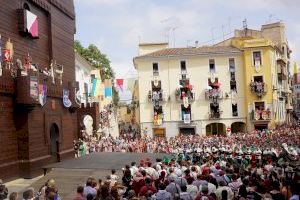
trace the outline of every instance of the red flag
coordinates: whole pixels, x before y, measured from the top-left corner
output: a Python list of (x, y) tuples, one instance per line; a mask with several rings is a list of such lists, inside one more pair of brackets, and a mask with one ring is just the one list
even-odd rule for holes
[(123, 92), (123, 87), (124, 79), (116, 79), (116, 83), (118, 88)]

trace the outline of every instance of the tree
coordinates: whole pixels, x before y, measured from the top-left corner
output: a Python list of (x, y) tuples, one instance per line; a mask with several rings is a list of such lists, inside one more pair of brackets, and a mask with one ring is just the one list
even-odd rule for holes
[[(75, 51), (88, 61), (92, 66), (100, 70), (102, 82), (105, 79), (109, 79), (113, 80), (115, 79), (115, 75), (114, 71), (111, 67), (110, 65), (110, 61), (105, 54), (101, 53), (101, 52), (94, 44), (90, 44), (87, 48), (83, 47), (80, 41), (76, 40), (74, 43), (74, 47)], [(118, 93), (113, 86), (113, 105), (117, 105), (119, 101), (119, 97)]]

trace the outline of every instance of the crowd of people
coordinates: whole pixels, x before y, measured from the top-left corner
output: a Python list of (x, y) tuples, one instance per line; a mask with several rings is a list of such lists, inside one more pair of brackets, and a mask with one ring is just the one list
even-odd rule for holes
[(74, 140), (74, 146), (79, 155), (84, 154), (87, 152), (133, 152), (140, 153), (144, 152), (151, 153), (165, 153), (176, 154), (186, 152), (193, 152), (209, 154), (215, 151), (223, 149), (232, 156), (237, 156), (239, 153), (247, 151), (256, 152), (267, 153), (271, 152), (278, 156), (282, 151), (282, 144), (285, 143), (291, 153), (299, 152), (300, 140), (299, 136), (300, 132), (300, 124), (294, 124), (292, 125), (284, 125), (273, 130), (254, 131), (250, 133), (233, 133), (225, 137), (219, 136), (182, 135), (168, 139), (164, 138), (137, 137), (133, 137), (129, 134), (121, 135), (117, 138), (109, 137), (111, 136), (99, 138), (90, 136), (76, 142)]
[[(165, 153), (164, 157), (152, 161), (148, 158), (124, 166), (120, 174), (113, 169), (110, 174), (103, 180), (89, 177), (84, 185), (78, 187), (74, 196), (74, 200), (173, 200), (225, 200), (240, 199), (259, 200), (263, 199), (286, 200), (299, 200), (300, 186), (300, 166), (299, 162), (300, 130), (299, 124), (292, 125), (285, 125), (273, 130), (256, 131), (247, 134), (243, 133), (232, 134), (226, 137), (220, 136), (180, 136), (168, 139), (162, 138), (151, 139), (147, 137), (132, 138), (128, 135), (117, 138), (108, 137), (102, 138), (90, 137), (80, 141), (77, 148), (78, 156), (82, 155), (80, 150), (85, 144), (90, 153), (97, 151), (114, 152), (136, 152)], [(32, 187), (23, 193), (23, 199), (54, 200), (61, 200), (55, 180), (50, 179), (35, 193)], [(9, 199), (17, 200), (18, 193), (12, 193)]]

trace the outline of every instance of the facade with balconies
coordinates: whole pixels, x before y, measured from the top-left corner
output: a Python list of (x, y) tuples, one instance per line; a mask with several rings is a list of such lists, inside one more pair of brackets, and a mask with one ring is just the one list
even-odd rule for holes
[(244, 130), (246, 119), (246, 111), (244, 108), (244, 95), (243, 68), (242, 53), (239, 49), (231, 47), (212, 47), (168, 48), (162, 44), (160, 45), (156, 44), (150, 48), (151, 44), (140, 44), (140, 50), (141, 54), (134, 58), (134, 65), (138, 72), (139, 82), (139, 98), (140, 120), (141, 131), (151, 137), (171, 137), (184, 134), (199, 134), (203, 135), (216, 134), (225, 134), (233, 129), (235, 132)]
[(244, 58), (245, 85), (246, 99), (246, 106), (248, 110), (247, 121), (248, 130), (259, 129), (273, 128), (277, 125), (290, 122), (290, 115), (292, 108), (291, 106), (285, 106), (290, 104), (291, 98), (289, 67), (289, 59), (291, 51), (289, 48), (285, 33), (285, 28), (283, 23), (276, 23), (262, 25), (261, 30), (252, 30), (250, 29), (236, 30), (234, 37), (218, 44), (219, 45), (232, 45), (242, 50)]

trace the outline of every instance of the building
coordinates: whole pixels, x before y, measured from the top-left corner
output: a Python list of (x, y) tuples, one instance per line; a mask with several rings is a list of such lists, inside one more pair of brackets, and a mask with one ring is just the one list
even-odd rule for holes
[(2, 57), (0, 68), (0, 110), (2, 114), (0, 118), (0, 178), (6, 180), (19, 177), (30, 178), (42, 173), (41, 167), (46, 164), (66, 159), (74, 156), (73, 145), (73, 140), (77, 138), (76, 127), (77, 117), (76, 113), (77, 105), (75, 101), (75, 92), (76, 88), (75, 77), (74, 49), (75, 19), (73, 0), (58, 1), (40, 0), (3, 0), (1, 3), (0, 12), (3, 18), (0, 22), (1, 48)]
[(90, 65), (90, 63), (85, 59), (77, 53), (75, 51), (75, 69), (76, 81), (77, 81), (79, 85), (79, 89), (76, 96), (77, 100), (80, 104), (83, 103), (87, 104), (88, 103), (90, 102), (89, 98), (89, 94), (92, 86), (92, 82), (91, 78), (92, 72), (94, 69), (94, 67)]
[(271, 24), (262, 25), (261, 30), (254, 30), (250, 29), (236, 30), (234, 37), (220, 43), (215, 46), (222, 46), (227, 45), (236, 47), (243, 51), (245, 82), (245, 104), (247, 112), (247, 127), (249, 131), (256, 129), (274, 128), (277, 126), (290, 121), (290, 115), (292, 108), (291, 79), (289, 71), (290, 65), (290, 51), (285, 34), (285, 27), (283, 23), (275, 23)]
[(261, 30), (254, 30), (246, 28), (242, 30), (235, 30), (235, 36), (212, 46), (181, 48), (169, 48), (167, 43), (139, 44), (139, 56), (134, 58), (134, 65), (138, 72), (139, 82), (140, 123), (142, 132), (152, 136), (165, 136), (170, 137), (180, 134), (224, 134), (228, 132), (236, 132), (248, 130), (272, 128), (284, 123), (289, 123), (292, 107), (291, 81), (289, 71), (289, 60), (291, 52), (285, 34), (285, 28), (283, 23), (275, 23), (262, 26)]
[(293, 110), (296, 118), (300, 119), (300, 73), (296, 63), (295, 63), (293, 75), (292, 85), (293, 91)]
[(151, 136), (171, 137), (180, 134), (224, 134), (232, 129), (235, 131), (243, 131), (246, 123), (245, 97), (244, 90), (243, 52), (237, 48), (230, 46), (218, 47), (220, 46), (189, 48), (168, 48), (166, 43), (158, 44), (139, 44), (140, 55), (134, 58), (134, 65), (138, 72), (140, 123), (142, 133)]

